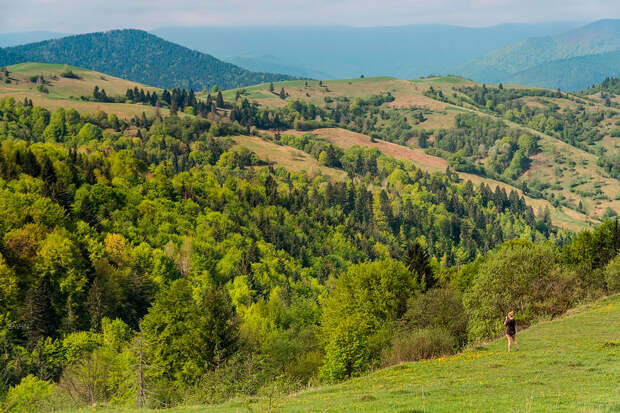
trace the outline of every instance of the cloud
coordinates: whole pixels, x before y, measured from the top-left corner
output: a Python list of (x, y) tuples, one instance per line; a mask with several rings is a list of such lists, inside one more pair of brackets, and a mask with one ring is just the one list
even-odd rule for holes
[(472, 26), (486, 26), (509, 22), (578, 21), (588, 21), (604, 18), (620, 18), (620, 2), (614, 0), (374, 0), (165, 0), (0, 0), (0, 30), (4, 32), (38, 30), (52, 30), (66, 32), (83, 32), (125, 27), (150, 29), (163, 26), (184, 25), (220, 26), (243, 25), (341, 25), (362, 26), (395, 25), (422, 23), (439, 23)]

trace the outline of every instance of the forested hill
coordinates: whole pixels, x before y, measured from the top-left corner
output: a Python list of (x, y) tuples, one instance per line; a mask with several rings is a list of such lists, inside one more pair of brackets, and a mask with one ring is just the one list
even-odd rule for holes
[(602, 81), (606, 76), (615, 75), (615, 68), (619, 66), (618, 53), (609, 53), (620, 50), (620, 20), (607, 18), (558, 35), (532, 38), (492, 52), (455, 69), (455, 73), (475, 80), (490, 83), (513, 83), (571, 90), (578, 90), (593, 83)]
[(240, 87), (265, 82), (294, 79), (290, 76), (278, 74), (252, 72), (231, 64), (219, 60), (210, 55), (198, 52), (167, 41), (143, 31), (128, 29), (78, 35), (19, 46), (0, 50), (0, 66), (32, 61), (74, 65), (106, 73), (130, 80), (165, 88), (179, 87), (199, 90), (217, 85), (223, 88)]
[(600, 82), (607, 77), (620, 75), (620, 49), (612, 52), (582, 56), (548, 62), (515, 74), (506, 80), (506, 83), (527, 85), (550, 88), (559, 88), (562, 90), (578, 90)]

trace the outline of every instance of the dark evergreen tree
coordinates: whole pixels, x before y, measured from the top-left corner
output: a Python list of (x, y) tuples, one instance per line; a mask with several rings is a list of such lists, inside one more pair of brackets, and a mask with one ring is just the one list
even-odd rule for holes
[(429, 255), (426, 251), (418, 242), (415, 242), (405, 251), (404, 262), (409, 270), (414, 276), (419, 284), (425, 291), (435, 286), (436, 282), (431, 268)]

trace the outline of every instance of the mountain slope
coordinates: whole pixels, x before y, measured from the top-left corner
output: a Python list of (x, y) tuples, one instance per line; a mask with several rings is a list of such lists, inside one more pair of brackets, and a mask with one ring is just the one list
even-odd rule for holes
[(468, 60), (481, 56), (493, 50), (530, 37), (557, 34), (577, 26), (573, 23), (546, 23), (542, 24), (506, 24), (492, 27), (474, 28), (428, 24), (386, 27), (346, 27), (342, 26), (286, 27), (172, 27), (156, 29), (151, 32), (168, 40), (215, 56), (226, 61), (231, 61), (254, 70), (279, 71), (286, 66), (285, 73), (322, 79), (347, 78), (365, 76), (392, 76), (404, 78), (418, 77), (432, 73), (444, 73)]
[(510, 83), (551, 88), (558, 88), (565, 90), (573, 91), (583, 89), (597, 83), (609, 76), (616, 76), (620, 74), (620, 50), (612, 52), (576, 57), (548, 62), (515, 74), (505, 79), (505, 83)]
[(620, 391), (617, 385), (618, 373), (620, 369), (620, 334), (617, 327), (620, 323), (620, 295), (616, 295), (572, 311), (567, 316), (551, 321), (542, 322), (517, 334), (520, 352), (506, 353), (506, 341), (503, 337), (493, 342), (452, 356), (399, 365), (339, 384), (312, 389), (275, 400), (268, 399), (256, 400), (250, 405), (235, 401), (219, 406), (190, 411), (260, 411), (268, 408), (283, 412), (327, 411), (386, 412), (443, 412), (466, 411), (488, 412), (505, 411), (581, 411), (614, 412), (620, 408)]
[(557, 60), (608, 52), (620, 49), (620, 20), (610, 20), (601, 20), (579, 28), (557, 35), (532, 38), (492, 52), (455, 69), (458, 74), (480, 81), (491, 83), (495, 83), (506, 80), (512, 75), (539, 65)]
[(146, 32), (137, 30), (115, 30), (113, 31), (78, 35), (5, 49), (4, 52), (10, 54), (3, 60), (0, 54), (0, 66), (30, 61), (65, 64), (83, 67), (138, 82), (164, 88), (177, 87), (199, 89), (210, 88), (215, 85), (226, 88), (243, 86), (263, 82), (292, 79), (291, 76), (266, 73), (257, 73), (248, 71), (232, 64), (223, 62), (211, 56), (171, 43)]

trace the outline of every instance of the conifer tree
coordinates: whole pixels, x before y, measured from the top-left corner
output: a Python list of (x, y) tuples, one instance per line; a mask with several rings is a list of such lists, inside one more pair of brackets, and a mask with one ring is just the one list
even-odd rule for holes
[(428, 254), (422, 246), (418, 242), (414, 242), (407, 250), (404, 257), (405, 264), (411, 273), (416, 277), (418, 284), (422, 286), (426, 291), (435, 285), (435, 281), (430, 263), (430, 260)]

